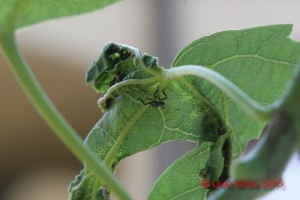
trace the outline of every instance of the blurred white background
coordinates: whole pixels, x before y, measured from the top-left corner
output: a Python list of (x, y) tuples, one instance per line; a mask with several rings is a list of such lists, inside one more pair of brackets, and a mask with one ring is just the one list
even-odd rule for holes
[[(296, 0), (275, 1), (267, 0), (262, 1), (258, 0), (249, 1), (243, 0), (212, 0), (208, 1), (200, 0), (126, 0), (99, 11), (79, 16), (49, 21), (20, 30), (17, 35), (18, 42), (25, 57), (32, 67), (37, 77), (51, 98), (64, 115), (82, 136), (86, 135), (101, 115), (96, 103), (100, 96), (94, 93), (90, 87), (86, 87), (84, 81), (85, 73), (92, 61), (99, 55), (106, 44), (112, 42), (122, 43), (134, 46), (142, 51), (159, 57), (162, 65), (168, 68), (179, 50), (195, 39), (224, 30), (248, 28), (263, 25), (289, 23), (295, 26), (291, 37), (300, 41), (300, 2)], [(82, 166), (68, 151), (49, 129), (33, 109), (20, 89), (5, 63), (4, 59), (0, 56), (0, 161), (0, 200), (67, 200), (67, 188), (69, 184), (79, 172)], [(146, 199), (147, 194), (156, 178), (171, 162), (194, 146), (185, 142), (172, 142), (155, 149), (134, 155), (122, 162), (118, 172), (118, 176), (135, 199)], [(300, 166), (298, 157), (294, 156), (286, 169), (283, 179), (287, 188), (279, 190), (261, 199), (295, 199), (300, 194), (296, 184), (300, 177)]]

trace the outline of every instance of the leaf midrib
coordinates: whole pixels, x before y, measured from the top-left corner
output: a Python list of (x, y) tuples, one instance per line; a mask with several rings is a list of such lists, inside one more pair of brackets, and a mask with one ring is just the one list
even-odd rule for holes
[(150, 106), (141, 106), (136, 112), (132, 114), (132, 116), (128, 122), (125, 126), (121, 131), (118, 137), (115, 141), (115, 142), (106, 156), (104, 160), (105, 163), (109, 166), (111, 165), (117, 155), (122, 144), (126, 136), (129, 132), (131, 129), (141, 117), (145, 112), (148, 108)]
[(219, 65), (232, 60), (234, 59), (243, 58), (253, 58), (260, 59), (267, 62), (271, 62), (277, 64), (285, 65), (293, 67), (295, 66), (295, 63), (291, 63), (291, 62), (275, 60), (270, 58), (268, 58), (255, 54), (248, 54), (243, 55), (237, 55), (231, 56), (214, 63), (214, 64), (207, 65), (207, 67), (212, 68), (212, 69)]

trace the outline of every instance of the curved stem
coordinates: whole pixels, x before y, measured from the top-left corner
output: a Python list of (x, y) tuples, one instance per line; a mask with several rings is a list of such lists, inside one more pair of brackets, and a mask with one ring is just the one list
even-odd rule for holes
[(103, 113), (107, 112), (107, 108), (106, 102), (109, 98), (113, 98), (124, 92), (129, 85), (131, 88), (130, 90), (132, 90), (132, 88), (137, 87), (141, 85), (144, 85), (159, 80), (158, 78), (154, 77), (155, 78), (139, 79), (129, 79), (116, 84), (109, 88), (109, 90), (105, 93), (103, 97), (98, 100), (98, 105), (102, 111)]
[(164, 74), (167, 79), (171, 79), (175, 78), (179, 76), (190, 75), (197, 76), (206, 80), (212, 83), (228, 96), (232, 99), (243, 109), (251, 115), (256, 118), (263, 121), (269, 121), (272, 117), (275, 111), (269, 106), (264, 106), (252, 99), (244, 92), (233, 83), (229, 80), (220, 74), (208, 68), (200, 66), (194, 65), (187, 65), (183, 66), (164, 70)]
[(10, 65), (12, 71), (24, 91), (38, 112), (60, 139), (80, 161), (84, 162), (91, 171), (92, 171), (105, 182), (108, 187), (121, 199), (125, 199), (127, 200), (132, 199), (122, 187), (108, 168), (103, 163), (99, 161), (95, 155), (84, 146), (82, 140), (71, 126), (67, 122), (54, 106), (54, 105), (44, 92), (26, 62), (22, 58), (17, 48), (13, 32), (11, 32), (1, 33), (0, 43), (2, 47), (5, 56)]

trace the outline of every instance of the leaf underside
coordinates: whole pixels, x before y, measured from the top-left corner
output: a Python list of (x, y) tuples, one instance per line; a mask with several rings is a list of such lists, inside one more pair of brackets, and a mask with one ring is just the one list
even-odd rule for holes
[[(177, 140), (185, 140), (199, 143), (198, 147), (192, 150), (173, 163), (157, 181), (149, 195), (149, 199), (156, 199), (160, 198), (167, 199), (197, 199), (205, 197), (207, 190), (200, 186), (201, 178), (199, 174), (211, 159), (212, 145), (218, 141), (214, 137), (224, 122), (226, 131), (230, 136), (232, 147), (231, 151), (233, 160), (242, 154), (249, 140), (258, 138), (265, 124), (257, 121), (247, 115), (228, 97), (221, 93), (219, 89), (202, 79), (192, 76), (178, 77), (166, 82), (158, 71), (151, 73), (150, 69), (144, 67), (145, 73), (136, 73), (130, 78), (135, 79), (154, 77), (153, 82), (139, 88), (127, 89), (112, 98), (108, 110), (92, 129), (85, 141), (86, 145), (97, 154), (99, 159), (105, 160), (109, 152), (118, 145), (117, 152), (110, 167), (114, 168), (121, 159), (141, 151), (152, 148), (168, 141)], [(211, 68), (225, 76), (246, 92), (252, 98), (265, 105), (269, 105), (279, 98), (300, 56), (300, 44), (287, 38), (292, 29), (292, 25), (274, 25), (269, 26), (233, 31), (220, 32), (193, 42), (181, 51), (174, 60), (172, 67), (193, 64)], [(160, 87), (157, 95), (162, 99), (162, 89), (168, 96), (164, 101), (165, 108), (142, 104), (141, 98), (146, 102), (153, 98), (157, 87)], [(219, 170), (224, 168), (223, 160), (214, 167)], [(91, 188), (83, 187), (77, 191), (84, 191), (86, 195)], [(92, 185), (93, 178), (83, 179)], [(137, 61), (132, 61), (132, 65), (136, 65)], [(73, 192), (75, 198), (79, 193)], [(96, 187), (104, 187), (102, 183)]]

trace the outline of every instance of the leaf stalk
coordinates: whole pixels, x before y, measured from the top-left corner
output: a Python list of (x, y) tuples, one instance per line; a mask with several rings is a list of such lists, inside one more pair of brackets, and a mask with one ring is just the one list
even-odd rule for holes
[(266, 106), (260, 104), (247, 95), (246, 93), (239, 88), (232, 82), (220, 74), (215, 71), (205, 67), (196, 65), (187, 65), (164, 70), (164, 74), (167, 79), (171, 79), (187, 75), (196, 76), (204, 79), (208, 81), (217, 87), (230, 98), (235, 101), (238, 105), (250, 115), (257, 119), (266, 122), (273, 118), (274, 112), (274, 108), (273, 110), (274, 105)]

